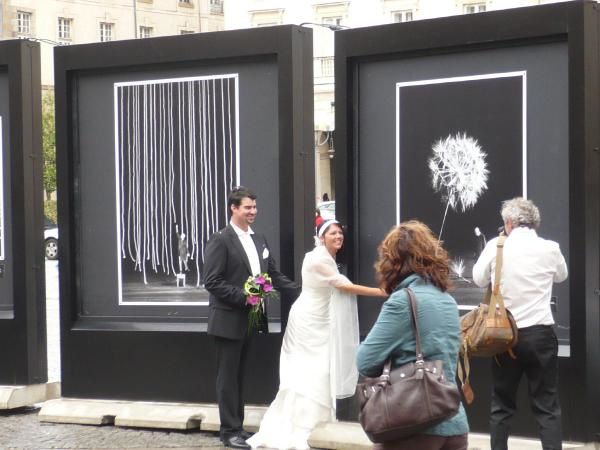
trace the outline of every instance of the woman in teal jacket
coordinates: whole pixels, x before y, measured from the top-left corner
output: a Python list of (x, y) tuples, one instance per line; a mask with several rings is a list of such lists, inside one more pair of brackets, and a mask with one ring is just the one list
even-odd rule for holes
[[(394, 227), (383, 240), (378, 249), (379, 257), (375, 266), (382, 289), (391, 295), (384, 304), (375, 325), (358, 349), (357, 360), (358, 370), (363, 376), (374, 377), (380, 375), (386, 360), (391, 357), (393, 368), (416, 360), (414, 332), (412, 328), (408, 296), (404, 288), (409, 287), (414, 291), (417, 302), (417, 313), (423, 354), (426, 359), (443, 361), (446, 379), (454, 383), (460, 341), (459, 314), (455, 300), (446, 292), (449, 286), (449, 260), (446, 252), (427, 226), (417, 221), (408, 221)], [(458, 414), (420, 434), (404, 439), (375, 445), (375, 449), (466, 450), (468, 445), (468, 423), (464, 409), (461, 403)]]

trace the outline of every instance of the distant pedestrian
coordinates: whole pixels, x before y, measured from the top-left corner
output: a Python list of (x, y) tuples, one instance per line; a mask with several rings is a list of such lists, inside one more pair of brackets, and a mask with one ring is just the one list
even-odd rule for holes
[(324, 222), (324, 218), (322, 217), (320, 213), (320, 209), (317, 208), (315, 214), (315, 230)]
[[(540, 224), (540, 212), (532, 201), (520, 197), (503, 202), (501, 213), (507, 238), (504, 245), (500, 289), (506, 307), (512, 312), (518, 328), (518, 342), (512, 349), (516, 359), (505, 353), (498, 356), (491, 361), (493, 382), (491, 404), (490, 433), (492, 450), (506, 450), (511, 421), (516, 409), (516, 393), (522, 374), (527, 378), (532, 410), (537, 421), (544, 450), (562, 450), (561, 415), (558, 392), (558, 342), (553, 326), (554, 322), (550, 304), (553, 282), (563, 282), (568, 276), (567, 265), (557, 243), (538, 237), (536, 230)], [(473, 269), (473, 279), (481, 288), (489, 285), (495, 266), (497, 238), (488, 242)]]
[(322, 201), (324, 202), (326, 201), (330, 201), (329, 197), (327, 192), (325, 192), (322, 197)]

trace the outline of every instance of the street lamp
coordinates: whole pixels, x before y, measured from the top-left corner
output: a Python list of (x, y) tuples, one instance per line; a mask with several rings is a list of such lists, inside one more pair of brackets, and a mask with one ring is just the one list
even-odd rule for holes
[(308, 25), (317, 26), (330, 29), (332, 31), (339, 31), (345, 29), (349, 29), (350, 27), (342, 25), (330, 24), (319, 23), (309, 22), (304, 22), (299, 24), (299, 26), (304, 26)]

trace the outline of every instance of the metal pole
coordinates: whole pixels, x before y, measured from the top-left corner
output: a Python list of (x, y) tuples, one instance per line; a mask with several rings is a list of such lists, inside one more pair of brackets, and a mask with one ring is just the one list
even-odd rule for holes
[(137, 19), (137, 0), (132, 0), (133, 4), (133, 8), (134, 28), (134, 38), (138, 38)]

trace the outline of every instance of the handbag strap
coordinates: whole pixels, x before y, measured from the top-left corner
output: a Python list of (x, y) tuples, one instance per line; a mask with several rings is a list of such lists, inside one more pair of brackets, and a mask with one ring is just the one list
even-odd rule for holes
[(498, 237), (495, 266), (495, 274), (493, 287), (488, 308), (488, 318), (492, 319), (496, 312), (496, 306), (498, 306), (501, 316), (505, 317), (507, 316), (503, 298), (500, 292), (500, 285), (501, 273), (503, 262), (503, 249), (505, 242), (506, 236), (502, 234)]
[[(424, 359), (421, 348), (420, 336), (417, 318), (417, 304), (414, 292), (409, 288), (405, 288), (409, 298), (408, 306), (411, 312), (411, 323), (415, 335), (416, 349), (416, 360), (415, 364), (419, 365), (424, 363)], [(380, 383), (384, 383), (388, 382), (391, 370), (392, 355), (386, 360), (380, 379)]]
[(416, 349), (416, 353), (417, 361), (424, 359), (421, 348), (421, 345), (419, 329), (417, 318), (417, 304), (415, 295), (411, 288), (404, 288), (409, 297), (409, 308), (411, 312), (411, 321), (413, 329), (415, 335)]

